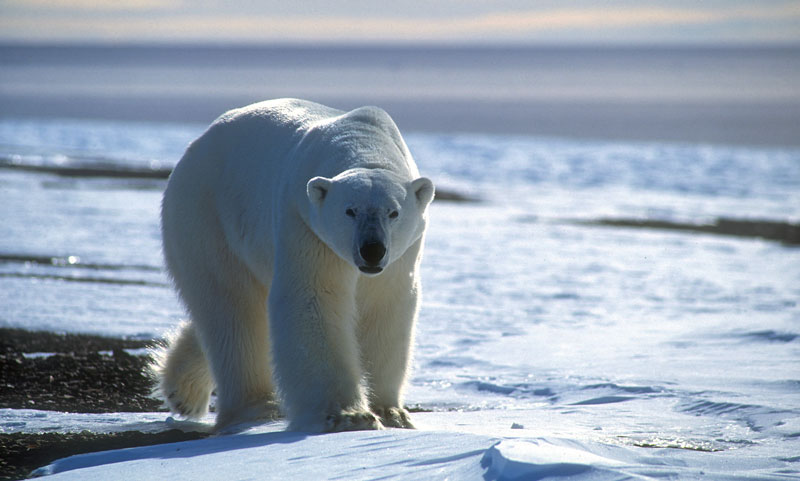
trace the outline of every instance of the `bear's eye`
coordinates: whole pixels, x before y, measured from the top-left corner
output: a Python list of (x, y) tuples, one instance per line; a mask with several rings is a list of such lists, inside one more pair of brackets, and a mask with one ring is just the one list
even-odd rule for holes
[(388, 216), (388, 217), (393, 219), (398, 217), (399, 215), (398, 211), (394, 210), (396, 211), (392, 211)]
[(347, 210), (346, 208), (345, 214), (350, 217), (355, 217), (355, 212), (352, 208), (348, 208)]

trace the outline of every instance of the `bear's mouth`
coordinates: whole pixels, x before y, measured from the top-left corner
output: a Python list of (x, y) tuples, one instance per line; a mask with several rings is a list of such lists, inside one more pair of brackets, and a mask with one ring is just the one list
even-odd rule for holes
[(369, 274), (377, 274), (381, 272), (382, 272), (383, 268), (378, 266), (359, 266), (359, 270), (364, 273)]

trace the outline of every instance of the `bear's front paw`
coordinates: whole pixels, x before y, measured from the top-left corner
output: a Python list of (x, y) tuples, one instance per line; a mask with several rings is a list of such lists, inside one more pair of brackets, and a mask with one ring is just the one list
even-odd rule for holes
[(374, 409), (375, 414), (379, 416), (381, 421), (384, 426), (389, 427), (411, 429), (415, 429), (415, 427), (410, 420), (410, 416), (407, 410), (399, 407), (387, 407), (385, 408), (378, 408)]
[(384, 428), (377, 416), (371, 412), (365, 411), (343, 411), (338, 413), (328, 415), (326, 419), (324, 431), (329, 432), (353, 431), (360, 430), (379, 430)]

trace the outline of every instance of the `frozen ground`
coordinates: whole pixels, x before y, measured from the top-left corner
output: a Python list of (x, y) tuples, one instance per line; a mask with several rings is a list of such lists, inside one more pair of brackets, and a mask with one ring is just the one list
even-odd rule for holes
[[(800, 477), (800, 250), (769, 241), (674, 232), (579, 225), (572, 221), (609, 217), (704, 222), (723, 217), (800, 221), (800, 150), (667, 144), (584, 142), (499, 136), (409, 135), (407, 140), (422, 170), (440, 186), (482, 198), (478, 203), (434, 203), (423, 269), (425, 295), (418, 330), (415, 367), (406, 398), (410, 406), (427, 411), (413, 414), (421, 430), (353, 433), (319, 436), (283, 432), (283, 423), (256, 427), (242, 433), (177, 444), (80, 456), (57, 462), (46, 471), (68, 479), (137, 479), (148, 476), (251, 478), (261, 477), (514, 479), (559, 476), (595, 479), (662, 476), (773, 479)], [(0, 121), (0, 264), (0, 325), (151, 338), (174, 326), (183, 315), (161, 268), (157, 218), (163, 179), (88, 177), (31, 172), (7, 166), (45, 165), (65, 173), (77, 166), (147, 169), (169, 168), (202, 126), (112, 122)], [(1, 431), (199, 428), (158, 414), (82, 415), (2, 409)]]

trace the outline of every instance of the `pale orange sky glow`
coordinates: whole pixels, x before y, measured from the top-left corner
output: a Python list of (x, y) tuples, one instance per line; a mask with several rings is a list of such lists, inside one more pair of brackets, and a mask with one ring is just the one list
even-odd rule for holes
[(332, 6), (317, 2), (308, 2), (308, 6), (287, 7), (276, 2), (235, 2), (164, 0), (0, 0), (0, 40), (24, 42), (51, 41), (129, 42), (165, 41), (170, 42), (421, 42), (532, 43), (538, 42), (683, 43), (736, 43), (769, 42), (792, 43), (800, 41), (800, 1), (746, 2), (742, 1), (708, 2), (661, 1), (657, 2), (518, 2), (442, 1), (425, 4), (418, 2), (375, 2), (368, 8), (357, 8), (357, 2), (342, 2)]

